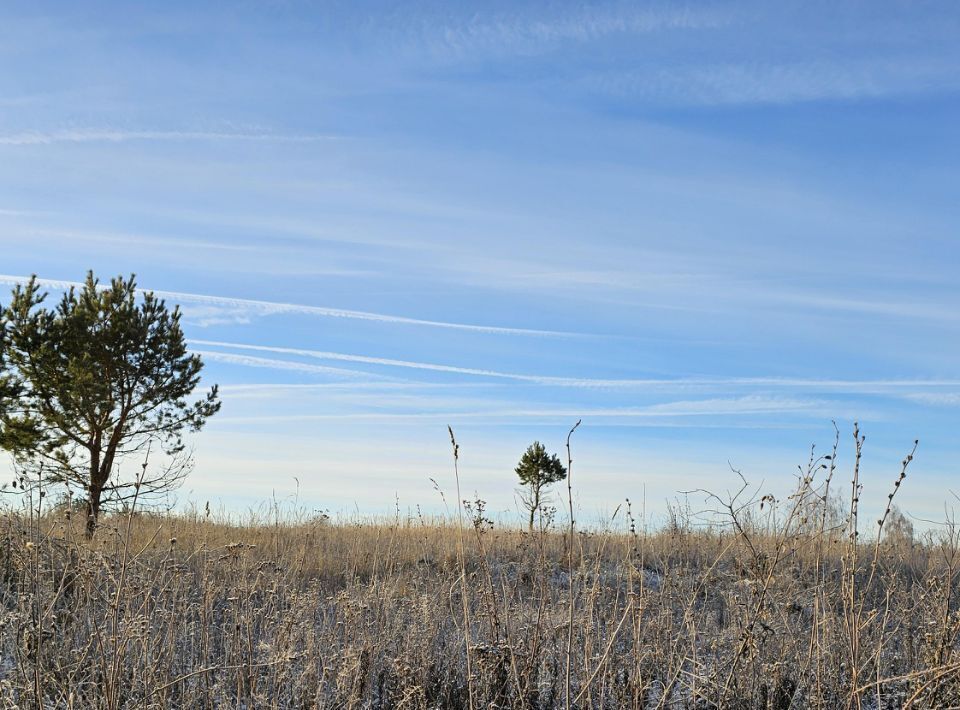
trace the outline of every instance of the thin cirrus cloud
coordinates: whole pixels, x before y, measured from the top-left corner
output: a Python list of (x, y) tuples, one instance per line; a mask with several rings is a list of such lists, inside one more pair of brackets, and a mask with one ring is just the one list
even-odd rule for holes
[(617, 69), (586, 74), (575, 82), (586, 89), (662, 103), (697, 106), (755, 104), (788, 104), (824, 100), (851, 100), (877, 98), (894, 95), (915, 95), (960, 88), (960, 82), (954, 69), (955, 62), (909, 58), (897, 61), (885, 59), (848, 62), (716, 63), (709, 65), (654, 67), (625, 71)]
[[(219, 241), (127, 233), (93, 232), (69, 229), (52, 229), (30, 227), (17, 229), (18, 233), (24, 237), (49, 240), (68, 241), (72, 243), (83, 242), (142, 246), (147, 247), (186, 249), (199, 249), (230, 252), (253, 252), (260, 251), (262, 247), (246, 244), (241, 244)], [(7, 215), (0, 209), (0, 216), (21, 216), (14, 213)]]
[(0, 216), (9, 217), (22, 217), (33, 216), (39, 213), (31, 211), (12, 209), (0, 208)]
[(879, 316), (894, 317), (919, 320), (929, 320), (956, 323), (960, 322), (960, 313), (957, 309), (937, 303), (899, 300), (895, 302), (878, 299), (850, 298), (827, 296), (806, 292), (777, 291), (772, 288), (768, 294), (770, 299), (780, 300), (785, 303), (831, 311), (847, 311)]
[[(902, 18), (888, 16), (889, 8), (877, 7), (874, 19), (851, 26), (845, 13), (824, 12), (817, 23), (807, 23), (810, 13), (789, 3), (780, 5), (787, 16), (794, 15), (789, 32), (760, 5), (694, 6), (680, 4), (645, 7), (612, 3), (583, 6), (525, 6), (509, 12), (482, 11), (459, 17), (415, 17), (397, 26), (418, 48), (454, 61), (480, 62), (508, 58), (528, 58), (562, 49), (574, 53), (615, 37), (656, 33), (656, 40), (668, 46), (678, 43), (668, 62), (657, 52), (637, 52), (626, 63), (620, 54), (610, 66), (591, 61), (589, 72), (566, 74), (562, 70), (546, 83), (581, 88), (662, 105), (717, 106), (788, 104), (827, 100), (858, 100), (903, 95), (921, 95), (960, 87), (955, 68), (957, 58), (938, 53), (936, 26), (951, 26), (952, 19), (924, 27), (925, 42), (919, 43), (908, 33), (898, 33), (886, 51), (869, 53), (849, 41), (858, 35), (891, 34), (891, 23), (900, 28)], [(743, 52), (730, 50), (744, 45), (730, 31), (752, 36), (746, 44), (764, 55), (757, 61), (743, 61)], [(676, 33), (698, 32), (697, 52), (689, 53), (690, 38)], [(800, 53), (790, 52), (797, 33), (807, 39)]]
[(235, 399), (266, 399), (286, 396), (292, 393), (297, 394), (315, 392), (344, 391), (349, 392), (354, 390), (397, 391), (415, 390), (419, 391), (481, 388), (488, 391), (492, 386), (487, 383), (429, 383), (410, 381), (394, 381), (378, 380), (376, 381), (356, 381), (296, 383), (266, 383), (258, 382), (226, 384), (219, 386), (219, 391)]
[(338, 136), (317, 134), (289, 135), (281, 134), (211, 131), (173, 131), (137, 130), (76, 129), (78, 130), (28, 131), (14, 133), (0, 134), (0, 145), (11, 146), (27, 146), (48, 145), (62, 143), (117, 143), (133, 141), (262, 141), (302, 143), (336, 140)]
[(731, 15), (709, 8), (693, 9), (689, 7), (604, 7), (580, 5), (566, 7), (559, 13), (538, 13), (524, 12), (477, 14), (458, 22), (446, 22), (423, 37), (427, 46), (437, 49), (441, 48), (458, 55), (479, 52), (526, 55), (537, 54), (551, 49), (561, 42), (587, 42), (599, 40), (614, 34), (635, 35), (667, 30), (694, 30), (720, 27), (730, 23)]
[(942, 407), (960, 407), (960, 393), (954, 392), (915, 392), (906, 394), (905, 398), (916, 403), (924, 405), (930, 405)]
[[(222, 307), (229, 310), (231, 322), (243, 322), (237, 319), (243, 316), (251, 317), (290, 314), (359, 320), (391, 324), (439, 328), (490, 334), (547, 337), (589, 337), (585, 334), (559, 331), (483, 325), (421, 319), (362, 311), (269, 301), (140, 288), (141, 292), (151, 292), (159, 297), (185, 303), (200, 304), (204, 306)], [(62, 290), (83, 286), (79, 282), (38, 278), (37, 283), (41, 286), (53, 289)], [(28, 283), (30, 277), (11, 275), (0, 275), (0, 284), (17, 285)], [(209, 319), (213, 315), (208, 311), (204, 315)]]

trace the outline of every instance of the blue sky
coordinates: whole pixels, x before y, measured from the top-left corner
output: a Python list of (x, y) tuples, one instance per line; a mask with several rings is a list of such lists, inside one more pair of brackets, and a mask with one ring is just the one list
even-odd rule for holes
[(448, 423), (459, 435), (465, 492), (477, 492), (501, 512), (515, 509), (512, 467), (533, 438), (558, 451), (577, 418), (575, 475), (580, 506), (592, 514), (644, 496), (653, 515), (681, 490), (733, 486), (728, 462), (778, 494), (787, 491), (811, 444), (830, 447), (835, 419), (843, 432), (842, 472), (849, 470), (853, 419), (866, 431), (865, 501), (882, 502), (914, 437), (922, 443), (900, 504), (917, 516), (939, 518), (957, 483), (960, 317), (958, 214), (960, 210), (960, 9), (950, 2), (512, 3), (3, 3), (0, 24), (0, 288), (34, 272), (51, 284), (128, 272), (183, 307), (189, 337), (224, 394), (224, 410), (195, 441), (197, 465), (184, 496), (237, 508), (296, 490), (308, 507), (371, 512), (440, 504), (429, 478), (452, 490)]

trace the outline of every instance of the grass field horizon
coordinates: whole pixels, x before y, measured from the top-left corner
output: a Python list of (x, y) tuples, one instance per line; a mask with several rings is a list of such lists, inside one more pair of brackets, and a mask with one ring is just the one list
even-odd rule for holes
[(673, 509), (665, 526), (646, 525), (634, 502), (624, 501), (606, 525), (581, 528), (572, 518), (572, 484), (562, 507), (545, 506), (531, 531), (521, 521), (493, 521), (481, 499), (452, 500), (459, 461), (452, 459), (448, 490), (435, 483), (449, 509), (444, 516), (406, 515), (335, 519), (294, 502), (270, 501), (258, 512), (224, 514), (199, 506), (183, 512), (128, 509), (103, 515), (93, 540), (84, 537), (83, 508), (48, 500), (28, 485), (19, 511), (8, 506), (0, 518), (0, 596), (3, 668), (0, 698), (5, 707), (123, 707), (432, 708), (503, 707), (653, 708), (946, 707), (960, 704), (958, 582), (960, 578), (960, 528), (950, 519), (919, 534), (894, 503), (913, 459), (908, 451), (889, 487), (888, 507), (878, 520), (860, 518), (857, 460), (848, 472), (836, 465), (836, 447), (800, 468), (795, 493), (779, 501), (740, 477), (738, 488), (710, 494), (710, 520), (686, 508)]

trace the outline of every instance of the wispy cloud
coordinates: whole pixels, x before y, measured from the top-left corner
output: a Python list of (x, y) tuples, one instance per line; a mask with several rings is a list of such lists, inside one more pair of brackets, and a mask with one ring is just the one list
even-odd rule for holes
[(285, 398), (292, 394), (337, 391), (349, 392), (358, 391), (412, 391), (480, 389), (488, 392), (491, 386), (486, 383), (427, 383), (408, 381), (395, 381), (378, 380), (374, 381), (329, 382), (315, 383), (250, 383), (221, 385), (218, 391), (233, 398), (265, 399), (270, 398)]
[[(96, 232), (59, 228), (55, 229), (32, 227), (14, 227), (10, 229), (22, 238), (32, 237), (37, 239), (70, 241), (70, 243), (85, 242), (99, 242), (111, 244), (122, 244), (159, 247), (167, 249), (198, 249), (231, 252), (254, 252), (263, 251), (263, 246), (209, 240), (135, 233), (124, 233)], [(23, 216), (11, 214), (10, 216)]]
[[(477, 52), (528, 55), (544, 52), (563, 42), (591, 42), (615, 35), (637, 35), (666, 30), (689, 30), (719, 27), (730, 23), (730, 13), (708, 8), (694, 8), (680, 5), (644, 7), (616, 3), (607, 5), (551, 5), (544, 7), (516, 5), (512, 12), (475, 13), (466, 19), (439, 24), (439, 30), (425, 29), (423, 33), (429, 46), (460, 55), (472, 54)], [(430, 24), (437, 27), (435, 18)]]
[(22, 217), (35, 216), (41, 213), (33, 211), (28, 211), (12, 209), (0, 208), (0, 216), (9, 217)]
[[(896, 392), (906, 388), (931, 389), (960, 386), (959, 379), (875, 379), (867, 380), (788, 378), (784, 377), (738, 377), (716, 378), (709, 377), (647, 378), (624, 378), (620, 379), (586, 378), (513, 373), (487, 369), (472, 368), (299, 348), (259, 345), (192, 339), (191, 343), (195, 345), (300, 356), (323, 360), (340, 361), (513, 380), (534, 384), (586, 388), (647, 388), (653, 390), (703, 388), (775, 388), (802, 389), (852, 393), (873, 393)], [(282, 370), (292, 361), (267, 358), (255, 358), (262, 363), (277, 362)]]
[(648, 67), (634, 71), (615, 70), (590, 74), (580, 80), (584, 87), (618, 95), (647, 99), (670, 104), (695, 105), (785, 104), (823, 100), (851, 100), (876, 98), (894, 95), (914, 95), (960, 89), (960, 81), (953, 62), (906, 57), (896, 60), (888, 58), (850, 62), (811, 61), (787, 63), (755, 62), (663, 67)]
[(268, 359), (230, 353), (196, 350), (194, 353), (208, 360), (249, 367), (291, 371), (331, 376), (341, 378), (358, 378), (366, 380), (377, 379), (386, 379), (381, 376), (372, 373), (356, 370), (323, 366), (306, 363)]
[(948, 407), (960, 407), (960, 393), (952, 392), (947, 393), (939, 392), (916, 392), (904, 395), (905, 398), (920, 404)]
[[(151, 291), (159, 297), (180, 303), (188, 303), (229, 308), (235, 318), (245, 315), (249, 318), (255, 317), (288, 314), (350, 319), (400, 325), (419, 326), (502, 335), (515, 335), (545, 337), (590, 337), (583, 334), (559, 331), (470, 324), (414, 318), (362, 311), (249, 299), (140, 288), (141, 291)], [(62, 290), (80, 286), (79, 282), (41, 278), (36, 281), (46, 288)], [(9, 275), (0, 275), (0, 283), (14, 285), (26, 283), (30, 277)]]
[(637, 410), (636, 416), (705, 416), (739, 414), (755, 414), (773, 412), (781, 413), (807, 411), (822, 411), (824, 404), (815, 400), (759, 395), (748, 395), (743, 397), (729, 398), (714, 398), (698, 400), (688, 400), (656, 404)]
[(210, 340), (190, 339), (190, 343), (195, 345), (303, 356), (323, 360), (341, 361), (404, 368), (487, 377), (500, 378), (534, 382), (540, 382), (542, 378), (524, 375), (508, 373), (493, 370), (446, 365), (340, 353), (299, 348), (253, 345)]
[(35, 104), (43, 100), (44, 97), (40, 95), (24, 95), (20, 96), (10, 96), (0, 97), (0, 106), (4, 107), (21, 108)]
[(896, 301), (833, 296), (810, 293), (792, 293), (785, 290), (770, 289), (762, 294), (772, 301), (780, 301), (784, 303), (830, 311), (842, 311), (887, 317), (893, 317), (917, 320), (930, 320), (960, 323), (960, 311), (953, 307), (935, 302), (919, 302), (913, 299)]
[(40, 131), (27, 131), (15, 133), (0, 134), (0, 145), (15, 146), (25, 146), (46, 145), (62, 143), (117, 143), (133, 141), (243, 141), (305, 143), (335, 140), (340, 136), (316, 134), (284, 134), (208, 131), (115, 130), (111, 129), (76, 129), (74, 130)]
[(250, 316), (264, 316), (290, 314), (359, 320), (390, 324), (431, 327), (491, 334), (510, 335), (565, 337), (585, 337), (581, 334), (566, 332), (469, 324), (421, 319), (377, 313), (308, 305), (215, 296), (160, 290), (152, 290), (157, 296), (183, 303), (196, 303), (227, 307)]

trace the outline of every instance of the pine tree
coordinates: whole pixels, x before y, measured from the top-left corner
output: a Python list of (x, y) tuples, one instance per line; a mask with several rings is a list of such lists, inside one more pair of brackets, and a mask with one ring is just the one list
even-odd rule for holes
[(540, 442), (536, 441), (527, 448), (519, 462), (515, 471), (525, 488), (521, 493), (521, 501), (529, 514), (529, 528), (532, 532), (536, 513), (540, 509), (546, 488), (551, 484), (563, 480), (566, 476), (566, 469), (556, 455), (548, 455), (544, 446)]
[[(71, 288), (55, 308), (47, 308), (35, 277), (27, 285), (15, 287), (10, 305), (0, 315), (0, 446), (12, 452), (16, 459), (33, 470), (43, 485), (62, 484), (86, 491), (87, 534), (92, 536), (104, 502), (122, 505), (136, 490), (141, 496), (165, 492), (179, 484), (190, 467), (182, 435), (187, 431), (196, 431), (221, 407), (216, 386), (195, 402), (187, 401), (199, 382), (202, 363), (198, 355), (189, 354), (180, 324), (181, 313), (150, 293), (138, 294), (134, 277), (114, 279), (103, 288), (90, 271), (82, 288)], [(155, 445), (168, 455), (170, 462), (145, 478), (125, 476), (118, 469), (122, 460)]]

